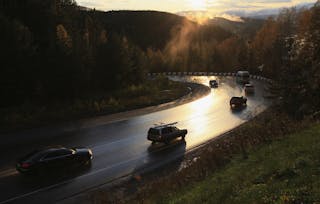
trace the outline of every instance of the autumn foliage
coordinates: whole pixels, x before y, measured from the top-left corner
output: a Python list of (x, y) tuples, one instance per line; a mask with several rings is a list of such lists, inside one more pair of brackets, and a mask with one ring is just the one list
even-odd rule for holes
[(46, 2), (38, 0), (0, 0), (0, 35), (1, 51), (0, 88), (3, 100), (0, 101), (0, 107), (18, 106), (25, 104), (46, 104), (62, 100), (71, 101), (97, 93), (119, 90), (132, 86), (139, 86), (145, 79), (147, 72), (201, 71), (220, 72), (232, 72), (242, 69), (274, 79), (279, 97), (283, 99), (283, 106), (285, 110), (298, 115), (310, 114), (316, 112), (320, 99), (319, 92), (320, 20), (319, 1), (310, 9), (285, 9), (276, 17), (271, 17), (265, 20), (243, 19), (243, 22), (234, 22), (218, 19), (200, 25), (185, 18), (163, 12), (141, 11), (119, 11), (103, 12), (79, 7), (74, 0), (51, 0)]

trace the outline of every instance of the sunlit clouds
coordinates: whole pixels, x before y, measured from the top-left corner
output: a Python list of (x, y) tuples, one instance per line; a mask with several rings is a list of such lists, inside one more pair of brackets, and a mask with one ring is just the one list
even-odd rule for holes
[(205, 21), (205, 19), (217, 16), (222, 16), (230, 18), (237, 18), (237, 16), (246, 16), (255, 13), (261, 14), (271, 12), (276, 12), (279, 8), (283, 8), (297, 6), (302, 6), (306, 4), (315, 3), (317, 0), (77, 0), (78, 4), (91, 8), (108, 11), (111, 10), (152, 10), (163, 11), (182, 14), (198, 21)]
[(175, 13), (185, 11), (211, 11), (220, 12), (239, 9), (246, 10), (254, 10), (270, 8), (289, 7), (297, 5), (303, 3), (313, 3), (317, 1), (313, 0), (78, 0), (77, 2), (81, 5), (102, 10), (155, 10), (166, 11)]

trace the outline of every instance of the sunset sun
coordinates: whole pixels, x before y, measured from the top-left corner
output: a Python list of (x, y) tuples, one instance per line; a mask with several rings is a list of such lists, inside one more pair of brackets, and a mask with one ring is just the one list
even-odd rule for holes
[(205, 10), (207, 6), (206, 0), (189, 0), (189, 3), (192, 8), (192, 9), (197, 10)]

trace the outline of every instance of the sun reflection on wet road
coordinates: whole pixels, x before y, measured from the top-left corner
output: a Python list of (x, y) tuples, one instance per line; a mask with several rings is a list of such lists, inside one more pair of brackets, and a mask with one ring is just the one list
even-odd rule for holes
[[(220, 78), (203, 76), (201, 77), (173, 77), (174, 80), (200, 83), (205, 85), (209, 85), (209, 80), (214, 79), (218, 79), (219, 87), (216, 89), (211, 89), (211, 93), (205, 97), (189, 103), (165, 110), (129, 118), (116, 122), (100, 121), (95, 125), (97, 119), (93, 119), (94, 126), (82, 128), (80, 127), (75, 131), (70, 130), (66, 134), (59, 135), (53, 142), (68, 146), (84, 146), (92, 148), (94, 157), (91, 169), (82, 175), (63, 183), (54, 184), (55, 188), (43, 187), (44, 185), (31, 184), (32, 187), (20, 185), (17, 173), (14, 168), (0, 170), (0, 189), (5, 187), (6, 191), (1, 191), (0, 202), (7, 199), (14, 201), (19, 199), (24, 200), (28, 197), (32, 203), (44, 203), (50, 198), (60, 199), (71, 194), (75, 194), (87, 188), (101, 185), (105, 182), (131, 173), (136, 170), (164, 165), (173, 159), (182, 158), (184, 154), (193, 148), (202, 144), (236, 127), (245, 122), (269, 106), (269, 102), (263, 98), (263, 83), (256, 81), (253, 82), (257, 90), (256, 94), (248, 98), (248, 104), (247, 108), (240, 112), (234, 113), (230, 110), (229, 103), (230, 97), (235, 96), (243, 95), (243, 87), (235, 83), (234, 79), (230, 77), (224, 77)], [(178, 122), (177, 127), (187, 129), (188, 133), (184, 142), (179, 138), (168, 145), (161, 144), (154, 146), (146, 138), (147, 132), (150, 127), (159, 122), (171, 123), (172, 122)], [(53, 140), (46, 140), (41, 143), (51, 143)], [(42, 130), (41, 134), (51, 132)], [(15, 158), (13, 158), (11, 164), (13, 165)]]

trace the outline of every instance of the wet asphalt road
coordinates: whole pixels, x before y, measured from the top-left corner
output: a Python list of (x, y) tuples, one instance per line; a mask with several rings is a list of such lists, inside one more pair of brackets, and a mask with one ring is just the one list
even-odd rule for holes
[[(110, 182), (139, 170), (156, 168), (182, 156), (193, 148), (238, 126), (264, 110), (271, 104), (264, 97), (264, 83), (259, 81), (252, 81), (256, 89), (256, 94), (248, 97), (247, 108), (239, 112), (231, 112), (229, 105), (230, 97), (245, 95), (242, 86), (236, 84), (232, 77), (218, 78), (220, 87), (213, 89), (209, 95), (193, 102), (165, 110), (112, 122), (96, 118), (91, 119), (86, 123), (66, 126), (40, 128), (12, 134), (2, 134), (0, 138), (6, 138), (0, 145), (1, 152), (0, 157), (0, 203), (54, 203), (87, 190)], [(16, 159), (32, 150), (51, 145), (62, 145), (68, 147), (82, 146), (91, 148), (94, 156), (91, 168), (77, 171), (66, 168), (62, 171), (36, 177), (29, 177), (21, 176), (14, 168)], [(152, 145), (146, 138), (148, 128), (159, 122), (178, 122), (177, 127), (189, 129), (185, 141), (178, 139), (167, 146), (160, 144)], [(172, 77), (173, 80), (182, 80), (201, 83), (207, 85), (210, 80), (216, 77)]]

